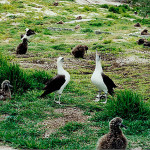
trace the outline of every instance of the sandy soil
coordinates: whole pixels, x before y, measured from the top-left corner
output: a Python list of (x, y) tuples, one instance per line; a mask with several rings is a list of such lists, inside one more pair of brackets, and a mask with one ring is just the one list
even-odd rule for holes
[(6, 146), (5, 146), (0, 146), (0, 150), (18, 150), (13, 148), (12, 147)]
[(43, 138), (48, 138), (50, 134), (54, 132), (59, 128), (65, 125), (67, 122), (76, 121), (81, 123), (89, 121), (88, 120), (88, 119), (90, 116), (83, 115), (84, 111), (81, 110), (81, 109), (74, 107), (75, 108), (69, 107), (68, 108), (60, 109), (55, 109), (54, 112), (59, 114), (63, 114), (63, 116), (62, 117), (51, 119), (53, 118), (48, 118), (40, 124), (44, 125), (44, 129), (45, 128), (47, 129), (44, 135), (43, 134)]

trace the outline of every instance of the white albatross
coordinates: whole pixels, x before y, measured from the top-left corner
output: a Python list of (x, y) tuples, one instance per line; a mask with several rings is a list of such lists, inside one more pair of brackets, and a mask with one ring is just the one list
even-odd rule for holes
[(96, 101), (96, 102), (100, 100), (101, 96), (101, 94), (102, 90), (105, 94), (105, 100), (106, 98), (105, 102), (102, 103), (105, 103), (107, 102), (107, 93), (110, 93), (108, 94), (113, 95), (114, 91), (113, 92), (113, 88), (116, 88), (117, 87), (113, 81), (106, 75), (103, 72), (102, 66), (101, 63), (101, 59), (97, 52), (97, 49), (96, 52), (96, 65), (95, 69), (91, 78), (91, 82), (97, 87), (99, 91), (98, 90), (98, 94), (95, 101)]
[[(60, 104), (60, 101), (61, 95), (64, 89), (69, 82), (70, 80), (70, 74), (65, 70), (64, 69), (62, 65), (63, 65), (64, 59), (63, 57), (59, 57), (57, 60), (57, 75), (51, 79), (46, 83), (46, 85), (43, 90), (45, 90), (43, 94), (39, 97), (44, 97), (48, 94), (53, 93), (51, 92), (55, 92), (55, 94), (54, 101), (59, 104)], [(59, 96), (59, 101), (55, 101), (56, 94), (60, 95)]]

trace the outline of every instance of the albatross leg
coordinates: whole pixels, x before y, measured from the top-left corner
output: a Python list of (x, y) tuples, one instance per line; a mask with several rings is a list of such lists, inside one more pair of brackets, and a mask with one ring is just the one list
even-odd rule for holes
[(60, 93), (59, 96), (59, 100), (54, 102), (58, 103), (57, 104), (61, 105), (60, 101), (61, 95)]
[(107, 93), (105, 93), (105, 102), (100, 102), (106, 104), (107, 102)]
[(99, 90), (98, 93), (98, 95), (97, 95), (95, 100), (93, 101), (98, 102), (100, 100), (101, 94), (101, 90)]

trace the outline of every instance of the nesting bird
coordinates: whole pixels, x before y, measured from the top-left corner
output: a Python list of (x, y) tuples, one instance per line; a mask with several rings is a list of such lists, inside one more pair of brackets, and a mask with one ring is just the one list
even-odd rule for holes
[(79, 24), (75, 26), (75, 28), (76, 30), (80, 28), (80, 25)]
[(73, 48), (72, 53), (73, 54), (75, 58), (83, 58), (85, 53), (86, 51), (87, 53), (88, 47), (89, 46), (83, 45), (77, 45), (77, 46)]
[(139, 23), (137, 23), (133, 26), (136, 27), (141, 27), (141, 24)]
[(101, 58), (98, 54), (96, 49), (96, 65), (95, 69), (91, 78), (91, 82), (97, 87), (99, 91), (98, 90), (98, 94), (95, 101), (96, 101), (96, 102), (100, 100), (102, 96), (101, 94), (102, 90), (105, 94), (105, 102), (102, 103), (105, 103), (107, 102), (107, 94), (108, 92), (111, 96), (112, 94), (113, 96), (114, 92), (113, 88), (116, 88), (117, 87), (113, 81), (106, 75), (103, 72), (102, 66), (101, 63)]
[(136, 10), (134, 13), (136, 16), (138, 14)]
[(149, 30), (145, 29), (141, 32), (141, 35), (149, 35), (148, 31)]
[(137, 42), (139, 46), (140, 45), (145, 44), (143, 43), (147, 40), (143, 39), (139, 39)]
[(58, 6), (60, 4), (58, 2), (54, 2), (53, 4), (54, 6)]
[(28, 41), (33, 35), (37, 34), (31, 29), (26, 28), (26, 30), (25, 28), (26, 33), (21, 35), (21, 39), (22, 41), (25, 37)]
[(28, 47), (28, 42), (27, 38), (24, 38), (22, 42), (22, 43), (19, 44), (16, 51), (16, 54), (26, 54)]
[[(64, 59), (63, 57), (59, 57), (57, 60), (57, 75), (51, 79), (46, 83), (46, 85), (43, 90), (44, 90), (44, 92), (40, 97), (42, 98), (46, 96), (46, 95), (51, 93), (54, 92), (55, 92), (55, 94), (54, 101), (59, 104), (60, 104), (60, 101), (61, 95), (64, 89), (69, 82), (70, 80), (70, 74), (65, 70), (64, 69), (62, 65), (63, 65)], [(59, 101), (55, 101), (56, 94), (60, 95), (57, 97), (59, 97)]]
[(126, 127), (126, 126), (122, 124), (122, 119), (118, 117), (117, 117), (113, 119), (112, 119), (109, 124), (109, 126), (110, 130), (108, 134), (106, 134), (99, 139), (97, 145), (97, 150), (112, 149), (118, 149), (125, 150), (127, 146), (127, 140), (125, 136), (123, 134), (120, 128), (121, 127), (127, 128)]
[(12, 99), (11, 98), (11, 92), (10, 88), (14, 87), (11, 85), (9, 80), (4, 80), (1, 85), (0, 94), (0, 100), (4, 100), (8, 98)]
[(76, 20), (81, 20), (82, 18), (82, 16), (78, 16), (77, 18), (76, 16)]
[(144, 41), (144, 46), (146, 46), (150, 47), (150, 41), (146, 41), (145, 43)]
[(64, 24), (64, 22), (62, 21), (60, 21), (55, 24)]

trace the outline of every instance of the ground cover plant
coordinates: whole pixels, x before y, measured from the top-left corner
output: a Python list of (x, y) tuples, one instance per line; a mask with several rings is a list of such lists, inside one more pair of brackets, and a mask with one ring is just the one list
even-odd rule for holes
[[(0, 101), (0, 139), (3, 145), (6, 144), (19, 149), (66, 149), (70, 150), (77, 149), (82, 149), (93, 150), (95, 149), (98, 138), (107, 133), (109, 129), (108, 125), (110, 120), (117, 116), (122, 118), (124, 123), (128, 128), (123, 131), (128, 140), (128, 149), (139, 147), (143, 149), (150, 149), (150, 130), (149, 126), (150, 122), (149, 77), (149, 48), (142, 45), (138, 45), (136, 41), (141, 38), (140, 31), (144, 28), (149, 29), (150, 18), (143, 18), (142, 16), (134, 14), (135, 9), (127, 5), (115, 6), (105, 4), (103, 5), (96, 4), (90, 5), (80, 5), (73, 0), (59, 1), (59, 6), (53, 6), (53, 1), (44, 0), (40, 1), (36, 0), (17, 1), (9, 0), (4, 3), (0, 3), (0, 38), (0, 84), (4, 79), (9, 79), (13, 86), (12, 93), (12, 99), (8, 99), (4, 101)], [(96, 48), (101, 56), (103, 69), (105, 73), (114, 81), (117, 86), (114, 96), (108, 95), (108, 103), (94, 102), (97, 92), (96, 87), (91, 83), (90, 79), (95, 68), (95, 56)], [(57, 74), (56, 61), (59, 56), (64, 56), (64, 68), (71, 74), (71, 81), (63, 91), (61, 99), (62, 105), (54, 104), (54, 93), (48, 95), (44, 98), (39, 98), (43, 91), (42, 90), (46, 81)], [(37, 33), (28, 44), (28, 51), (26, 55), (16, 55), (16, 48), (21, 41), (19, 35), (25, 33), (25, 28), (31, 28)], [(72, 48), (79, 44), (88, 46), (88, 50), (84, 59), (75, 59), (71, 53)], [(53, 30), (48, 27), (72, 29), (72, 31), (64, 30)], [(134, 24), (139, 22), (143, 28), (135, 28)], [(76, 17), (81, 15), (83, 19), (76, 23)], [(74, 27), (80, 23), (80, 29), (75, 30)], [(65, 24), (55, 24), (62, 20)], [(143, 37), (149, 40), (149, 37)]]

